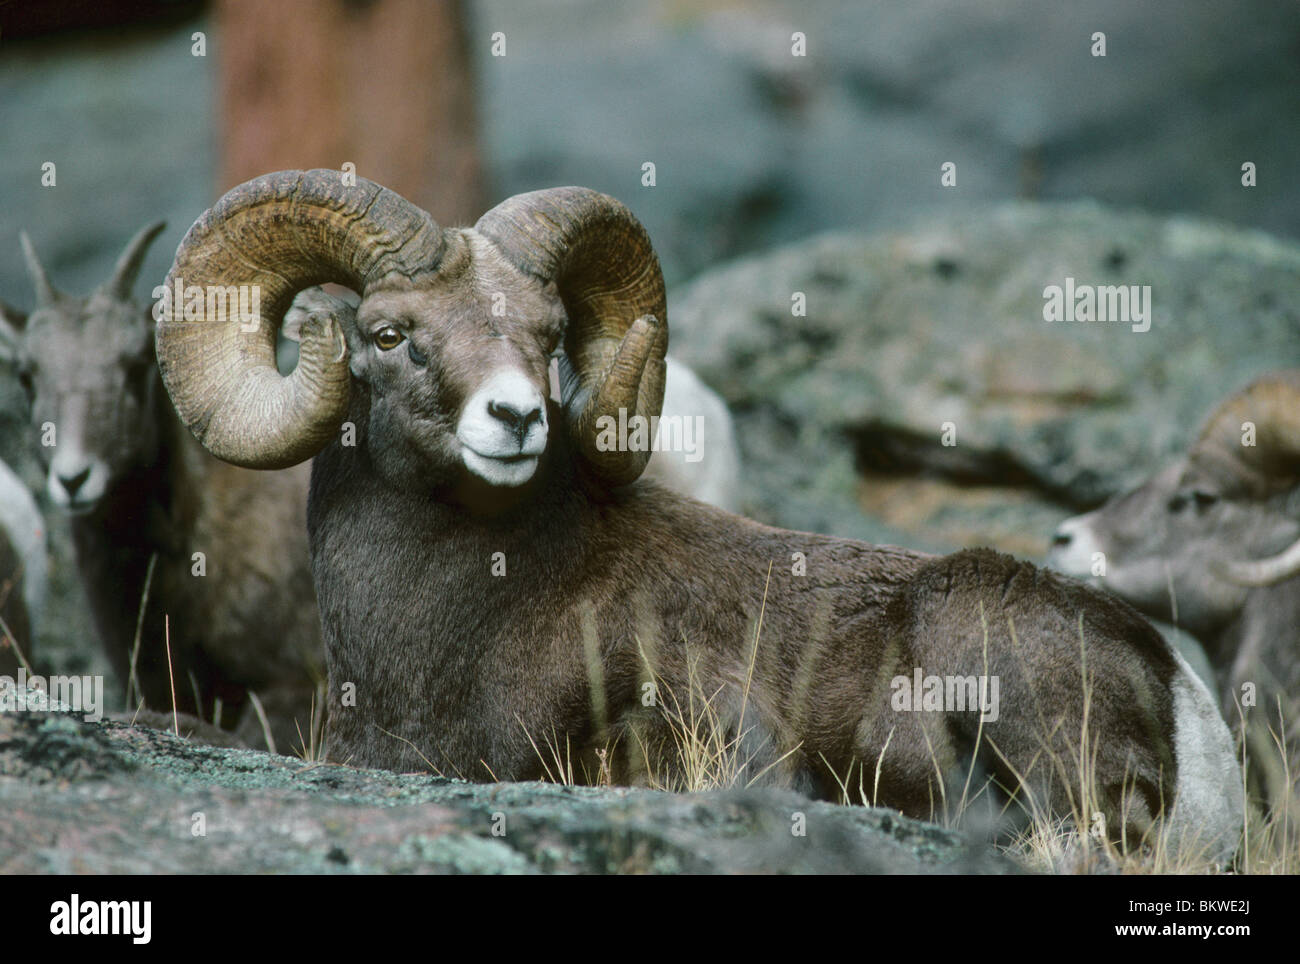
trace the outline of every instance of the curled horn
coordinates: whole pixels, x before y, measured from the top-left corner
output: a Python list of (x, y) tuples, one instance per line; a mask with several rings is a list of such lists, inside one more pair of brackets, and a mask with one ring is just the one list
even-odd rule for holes
[(555, 284), (569, 319), (564, 344), (580, 385), (568, 405), (569, 429), (580, 454), (595, 477), (609, 485), (623, 485), (636, 479), (646, 467), (651, 452), (610, 449), (598, 444), (603, 418), (639, 415), (648, 419), (662, 409), (668, 336), (664, 284), (659, 264), (645, 229), (622, 203), (604, 194), (584, 188), (561, 187), (511, 197), (479, 219), (475, 229), (496, 244), (504, 256), (524, 272)]
[(61, 296), (52, 285), (37, 255), (34, 246), (25, 231), (20, 233), (20, 240), (27, 268), (36, 293), (38, 307), (47, 307), (54, 304)]
[(1268, 558), (1257, 560), (1228, 562), (1225, 566), (1225, 573), (1228, 579), (1243, 586), (1254, 587), (1270, 586), (1289, 579), (1300, 573), (1300, 541), (1296, 541), (1283, 552)]
[[(1209, 470), (1236, 490), (1262, 496), (1295, 483), (1300, 476), (1300, 369), (1263, 376), (1224, 401), (1207, 420), (1188, 456), (1193, 467)], [(1247, 421), (1255, 426), (1254, 445), (1244, 445), (1244, 427)]]
[(157, 222), (143, 228), (129, 241), (116, 262), (112, 276), (100, 287), (100, 291), (118, 300), (125, 301), (130, 299), (132, 289), (146, 253), (151, 243), (166, 226), (166, 222)]
[[(1294, 485), (1300, 477), (1300, 371), (1292, 370), (1266, 375), (1224, 401), (1207, 421), (1188, 458), (1193, 466), (1211, 471), (1237, 491), (1252, 497), (1264, 497)], [(1282, 552), (1266, 559), (1227, 562), (1222, 569), (1228, 579), (1244, 586), (1268, 586), (1300, 574), (1300, 541)], [(1244, 426), (1247, 421), (1255, 425), (1255, 445), (1243, 445)]]
[(256, 318), (213, 317), (174, 297), (165, 300), (157, 328), (157, 352), (162, 378), (181, 418), (209, 451), (228, 462), (252, 468), (284, 468), (314, 456), (337, 430), (347, 411), (350, 380), (346, 345), (338, 318), (315, 316), (303, 325), (298, 367), (288, 376), (280, 376), (275, 365), (276, 332), (296, 292), (322, 282), (340, 282), (360, 292), (389, 274), (412, 278), (436, 270), (443, 248), (442, 233), (429, 215), (393, 192), (359, 177), (353, 185), (344, 185), (339, 171), (279, 171), (247, 182), (229, 191), (193, 225), (180, 245), (166, 283), (170, 292), (249, 285), (259, 294)]

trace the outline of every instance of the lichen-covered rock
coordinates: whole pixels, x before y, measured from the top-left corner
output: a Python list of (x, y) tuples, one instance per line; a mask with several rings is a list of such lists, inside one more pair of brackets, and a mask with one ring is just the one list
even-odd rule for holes
[[(1300, 363), (1300, 245), (1194, 219), (1111, 211), (1094, 204), (1042, 205), (1019, 203), (935, 219), (894, 233), (828, 235), (718, 268), (677, 293), (669, 309), (673, 351), (722, 394), (733, 408), (744, 465), (743, 504), (757, 517), (777, 524), (941, 550), (982, 542), (1033, 557), (1043, 552), (1056, 521), (1137, 482), (1189, 443), (1204, 416), (1220, 399), (1261, 372)], [(1044, 320), (1044, 289), (1072, 278), (1077, 285), (1150, 287), (1149, 331), (1138, 322)]]
[(265, 753), (205, 746), (156, 730), (109, 722), (95, 725), (56, 711), (0, 713), (0, 873), (408, 873), (1008, 873), (1015, 865), (953, 832), (883, 811), (814, 802), (790, 792), (766, 790), (687, 794), (527, 783), (482, 785), (431, 776), (318, 765)]

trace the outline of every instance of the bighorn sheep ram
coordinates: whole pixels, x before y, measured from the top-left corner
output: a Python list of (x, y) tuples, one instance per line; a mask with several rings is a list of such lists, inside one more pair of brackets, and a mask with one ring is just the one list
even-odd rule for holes
[[(212, 721), (220, 699), (223, 724), (235, 727), (249, 745), (261, 745), (263, 727), (247, 701), (250, 689), (260, 695), (280, 750), (287, 751), (308, 727), (314, 681), (324, 679), (323, 653), (304, 530), (308, 472), (258, 473), (236, 468), (209, 456), (178, 421), (158, 382), (151, 313), (131, 300), (131, 288), (149, 244), (165, 225), (144, 227), (126, 246), (110, 279), (85, 299), (56, 292), (25, 234), (21, 241), (38, 302), (30, 317), (9, 307), (0, 318), (0, 343), (14, 363), (31, 403), (32, 427), (48, 472), (46, 491), (53, 504), (68, 515), (80, 573), (97, 632), (120, 679), (135, 679), (147, 708), (178, 710)], [(164, 616), (169, 617), (172, 674), (169, 670)]]
[(45, 525), (40, 512), (26, 486), (5, 462), (0, 461), (0, 621), (0, 676), (12, 676), (25, 661), (31, 662), (35, 633), (44, 604), (48, 568)]
[[(617, 782), (637, 782), (672, 767), (671, 702), (702, 692), (762, 777), (833, 798), (846, 780), (879, 803), (925, 818), (956, 802), (975, 769), (992, 789), (1056, 813), (1069, 813), (1083, 759), (1112, 832), (1148, 832), (1159, 813), (1181, 846), (1192, 836), (1222, 856), (1234, 850), (1242, 813), (1229, 733), (1204, 686), (1139, 613), (1098, 590), (984, 549), (943, 557), (763, 526), (643, 481), (649, 420), (661, 410), (667, 337), (663, 280), (646, 231), (619, 201), (583, 188), (557, 188), (509, 198), (468, 229), (440, 229), (425, 212), (383, 187), (326, 170), (268, 174), (233, 189), (193, 225), (179, 248), (167, 283), (189, 294), (158, 321), (158, 356), (164, 382), (182, 418), (215, 456), (246, 467), (284, 468), (315, 456), (307, 520), (329, 670), (329, 758), (362, 766), (448, 770), (477, 780), (539, 778), (546, 770), (540, 745), (571, 746), (594, 779), (600, 759)], [(299, 289), (330, 280), (362, 294), (354, 319), (318, 311), (303, 326), (299, 365), (285, 378), (273, 365), (278, 322)], [(208, 314), (191, 293), (231, 284), (261, 291), (260, 325)], [(985, 679), (1001, 693), (997, 722), (928, 679), (911, 710), (913, 676)], [(561, 365), (561, 402), (547, 399), (551, 355)]]
[(1209, 418), (1187, 454), (1135, 489), (1115, 497), (1096, 511), (1064, 521), (1055, 534), (1048, 565), (1084, 578), (1097, 576), (1104, 561), (1104, 573), (1097, 581), (1151, 617), (1173, 622), (1195, 635), (1205, 647), (1217, 677), (1225, 715), (1235, 720), (1245, 684), (1254, 683), (1256, 705), (1272, 708), (1277, 694), (1285, 699), (1300, 694), (1300, 370), (1265, 375), (1223, 402)]

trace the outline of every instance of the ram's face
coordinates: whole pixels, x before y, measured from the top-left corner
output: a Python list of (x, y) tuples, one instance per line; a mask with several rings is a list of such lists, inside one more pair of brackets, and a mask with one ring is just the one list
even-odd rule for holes
[(75, 515), (94, 511), (107, 491), (135, 467), (149, 461), (157, 443), (154, 407), (158, 381), (151, 328), (142, 309), (99, 294), (88, 299), (65, 298), (51, 307), (36, 310), (28, 319), (16, 361), (18, 374), (31, 406), (31, 428), (39, 440), (38, 451), (48, 471), (46, 491), (54, 505)]
[(1248, 590), (1227, 577), (1226, 566), (1234, 561), (1267, 557), (1286, 548), (1300, 533), (1300, 527), (1286, 506), (1286, 494), (1266, 500), (1249, 498), (1182, 459), (1132, 491), (1115, 497), (1099, 509), (1064, 521), (1056, 531), (1048, 562), (1053, 567), (1082, 578), (1092, 578), (1155, 618), (1173, 621), (1199, 634), (1214, 632), (1240, 610)]
[(565, 318), (555, 290), (507, 265), (485, 239), (467, 231), (451, 234), (439, 274), (414, 286), (405, 280), (367, 289), (348, 339), (352, 373), (369, 388), (368, 451), (379, 472), (395, 487), (422, 492), (441, 485), (514, 490), (534, 478), (548, 445), (550, 361), (559, 348)]

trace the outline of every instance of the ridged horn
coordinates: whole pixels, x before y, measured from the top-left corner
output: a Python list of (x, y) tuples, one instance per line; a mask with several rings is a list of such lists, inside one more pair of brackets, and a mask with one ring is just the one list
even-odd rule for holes
[[(1189, 454), (1192, 465), (1219, 471), (1251, 492), (1266, 491), (1281, 484), (1292, 484), (1300, 474), (1300, 370), (1289, 370), (1263, 376), (1224, 401), (1207, 420)], [(1254, 445), (1243, 445), (1243, 425), (1249, 421), (1255, 426)]]
[[(298, 366), (288, 377), (279, 375), (275, 363), (276, 332), (297, 291), (316, 284), (335, 281), (360, 292), (386, 276), (414, 277), (436, 270), (443, 250), (442, 233), (429, 215), (393, 192), (361, 178), (346, 186), (339, 170), (277, 171), (233, 188), (195, 222), (180, 245), (166, 283), (168, 289), (157, 327), (157, 352), (162, 378), (181, 418), (209, 451), (230, 463), (253, 468), (284, 468), (314, 456), (336, 432), (347, 411), (350, 380), (346, 345), (338, 318), (311, 319), (303, 327)], [(259, 299), (253, 318), (208, 316), (209, 301), (196, 311), (175, 294), (246, 285)]]
[(661, 413), (668, 334), (664, 285), (659, 263), (644, 227), (621, 202), (588, 188), (563, 187), (516, 195), (490, 210), (476, 223), (476, 231), (493, 241), (508, 260), (528, 274), (555, 283), (569, 320), (564, 344), (581, 386), (569, 404), (569, 428), (580, 454), (596, 478), (613, 487), (634, 481), (646, 467), (651, 451), (604, 450), (597, 442), (604, 415), (618, 421), (620, 409), (648, 419)]
[[(1300, 370), (1289, 370), (1263, 376), (1226, 400), (1209, 418), (1191, 452), (1192, 463), (1203, 467), (1218, 466), (1233, 474), (1247, 492), (1260, 495), (1294, 484), (1300, 476)], [(1279, 554), (1265, 559), (1232, 561), (1224, 564), (1224, 573), (1228, 579), (1241, 585), (1255, 587), (1272, 585), (1300, 574), (1300, 544), (1299, 540)], [(1255, 424), (1255, 445), (1242, 445), (1243, 425), (1246, 421)]]

